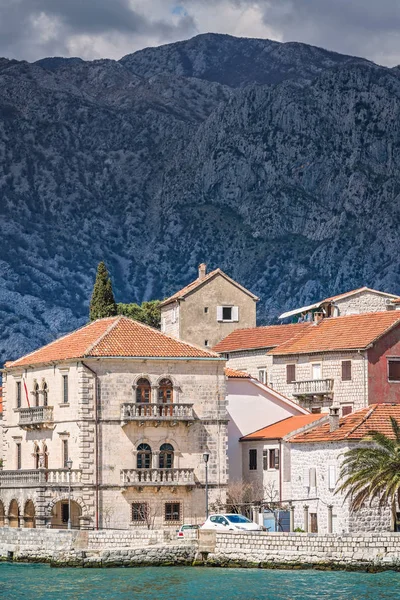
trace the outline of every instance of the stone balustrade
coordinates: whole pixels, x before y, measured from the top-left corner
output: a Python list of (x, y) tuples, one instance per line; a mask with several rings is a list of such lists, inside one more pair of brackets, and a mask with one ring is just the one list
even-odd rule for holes
[[(10, 470), (0, 471), (0, 488), (31, 487), (40, 487), (55, 486), (68, 487), (69, 483), (69, 473), (68, 469), (33, 469), (31, 470)], [(71, 486), (80, 485), (82, 478), (82, 470), (72, 470), (70, 474), (71, 476)]]
[(166, 404), (146, 403), (125, 403), (121, 405), (121, 421), (123, 425), (133, 421), (137, 421), (141, 423), (148, 422), (153, 422), (157, 423), (164, 422), (185, 422), (189, 424), (194, 421), (193, 408), (193, 404), (171, 403)]
[(34, 407), (18, 409), (19, 415), (19, 424), (22, 428), (27, 429), (46, 428), (53, 427), (53, 407), (49, 406), (40, 406), (38, 407)]
[(121, 470), (121, 484), (127, 487), (130, 486), (177, 486), (175, 485), (191, 486), (195, 485), (194, 474), (194, 469), (186, 468), (178, 468), (166, 469), (153, 468), (149, 469), (139, 469)]
[(320, 395), (331, 394), (333, 391), (334, 379), (316, 379), (314, 380), (295, 381), (293, 395), (296, 396), (307, 396)]

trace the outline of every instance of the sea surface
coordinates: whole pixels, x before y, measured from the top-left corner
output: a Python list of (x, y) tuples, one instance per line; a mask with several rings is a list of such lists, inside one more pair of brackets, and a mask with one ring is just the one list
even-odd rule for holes
[(10, 564), (4, 563), (0, 565), (0, 600), (92, 600), (156, 599), (161, 600), (302, 600), (314, 599), (323, 600), (391, 600), (400, 598), (400, 573), (388, 572), (373, 574), (340, 572), (302, 571), (174, 567), (163, 567), (104, 569), (82, 569), (78, 568), (58, 569), (45, 565)]

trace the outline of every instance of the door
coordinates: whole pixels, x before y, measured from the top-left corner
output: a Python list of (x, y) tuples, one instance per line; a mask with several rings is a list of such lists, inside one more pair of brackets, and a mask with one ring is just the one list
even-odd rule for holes
[(311, 533), (318, 533), (318, 528), (317, 513), (310, 513), (310, 527)]

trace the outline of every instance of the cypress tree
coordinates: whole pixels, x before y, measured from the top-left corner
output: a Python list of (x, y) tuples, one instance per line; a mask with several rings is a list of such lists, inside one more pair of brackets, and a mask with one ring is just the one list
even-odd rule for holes
[(117, 315), (117, 307), (113, 293), (111, 280), (105, 264), (102, 260), (98, 265), (96, 278), (90, 303), (90, 320), (93, 321), (100, 318), (108, 317)]

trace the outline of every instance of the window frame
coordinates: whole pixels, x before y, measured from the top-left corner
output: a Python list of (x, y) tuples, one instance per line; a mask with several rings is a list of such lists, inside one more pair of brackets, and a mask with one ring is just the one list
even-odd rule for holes
[[(352, 381), (352, 361), (351, 359), (341, 360), (341, 381)], [(347, 374), (345, 365), (349, 365), (348, 372)], [(348, 374), (349, 372), (349, 376), (345, 376)]]
[(66, 374), (62, 374), (62, 404), (69, 404), (69, 386), (68, 373)]
[[(147, 521), (149, 514), (149, 506), (148, 502), (131, 502), (131, 523), (144, 523)], [(134, 518), (136, 514), (139, 518)], [(138, 507), (137, 509), (134, 507)]]
[(21, 442), (17, 442), (16, 445), (16, 470), (22, 470), (22, 446)]
[[(166, 502), (164, 505), (164, 523), (180, 523), (181, 521), (182, 508), (180, 502)], [(167, 507), (171, 507), (170, 514)], [(179, 509), (176, 511), (176, 507)], [(173, 518), (177, 516), (177, 518)]]
[(249, 471), (257, 471), (258, 466), (257, 464), (258, 460), (257, 453), (258, 455), (257, 449), (251, 448), (249, 450)]
[(279, 448), (270, 448), (269, 451), (268, 464), (269, 470), (279, 470)]
[(22, 407), (22, 384), (21, 380), (17, 380), (16, 383), (16, 408), (18, 409)]
[[(152, 389), (151, 384), (148, 378), (144, 377), (140, 377), (136, 383), (135, 390), (135, 400), (137, 404), (151, 404), (152, 398)], [(140, 382), (146, 381), (146, 385)], [(148, 399), (146, 399), (146, 395), (148, 392)]]
[[(313, 361), (315, 362), (311, 362), (311, 380), (314, 381), (319, 381), (323, 379), (323, 370), (322, 361)], [(318, 378), (314, 378), (314, 367), (316, 367), (319, 366), (319, 376)]]
[[(353, 405), (347, 404), (349, 405), (342, 405), (341, 408), (342, 415), (340, 416), (344, 417), (348, 415), (353, 413)], [(344, 412), (345, 410), (346, 409), (351, 409), (348, 411)]]
[[(265, 367), (258, 367), (258, 381), (264, 385), (267, 385), (267, 368)], [(262, 378), (260, 378), (260, 374), (262, 373), (263, 374)]]
[(400, 383), (400, 378), (398, 379), (390, 379), (390, 363), (400, 363), (400, 357), (387, 357), (387, 379), (389, 383), (398, 384)]
[[(287, 384), (291, 384), (295, 383), (296, 379), (296, 363), (287, 363), (286, 366), (286, 382)], [(289, 379), (289, 368), (293, 368), (293, 374), (294, 378), (293, 379)]]
[(61, 468), (68, 469), (67, 462), (69, 459), (69, 448), (68, 439), (66, 438), (64, 439), (62, 439), (62, 455), (63, 467)]

